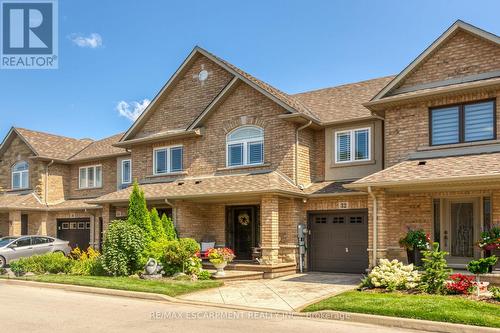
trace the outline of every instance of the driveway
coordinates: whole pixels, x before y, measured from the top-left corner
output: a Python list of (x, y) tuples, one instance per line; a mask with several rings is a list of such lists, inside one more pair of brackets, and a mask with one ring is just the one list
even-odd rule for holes
[(226, 282), (224, 286), (185, 295), (180, 297), (182, 299), (201, 302), (242, 306), (254, 308), (263, 308), (267, 309), (291, 311), (296, 310), (316, 301), (337, 293), (355, 288), (360, 283), (361, 275), (330, 273), (308, 273), (304, 274), (296, 274), (276, 279), (272, 279)]
[(0, 314), (0, 331), (18, 333), (30, 332), (45, 333), (63, 332), (84, 333), (115, 333), (141, 332), (162, 333), (172, 332), (217, 333), (248, 332), (271, 333), (302, 333), (306, 332), (359, 333), (382, 333), (417, 332), (407, 330), (336, 320), (328, 320), (315, 318), (282, 316), (276, 313), (271, 314), (223, 309), (212, 306), (199, 306), (184, 304), (160, 302), (128, 298), (88, 294), (61, 290), (2, 284), (0, 280), (1, 309)]

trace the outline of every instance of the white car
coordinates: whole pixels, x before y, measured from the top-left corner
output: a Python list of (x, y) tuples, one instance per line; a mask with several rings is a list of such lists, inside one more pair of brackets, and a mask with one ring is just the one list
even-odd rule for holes
[(7, 237), (0, 238), (0, 268), (7, 265), (12, 261), (24, 257), (29, 257), (35, 255), (39, 255), (47, 253), (62, 253), (67, 256), (70, 253), (71, 249), (69, 242), (55, 238), (46, 236), (9, 236)]

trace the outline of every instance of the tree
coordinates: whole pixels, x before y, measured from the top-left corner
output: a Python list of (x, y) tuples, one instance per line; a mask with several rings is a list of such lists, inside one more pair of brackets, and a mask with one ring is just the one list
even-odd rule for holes
[(145, 239), (147, 241), (151, 240), (153, 235), (153, 230), (150, 215), (147, 207), (145, 198), (144, 193), (140, 188), (136, 180), (133, 185), (133, 189), (129, 199), (128, 216), (127, 221), (143, 230)]
[(177, 234), (172, 219), (166, 216), (168, 215), (164, 214), (163, 213), (161, 221), (163, 228), (164, 228), (167, 240), (171, 241), (177, 239)]
[(421, 289), (425, 292), (433, 294), (436, 293), (442, 293), (445, 288), (445, 284), (451, 272), (451, 270), (447, 268), (447, 262), (445, 258), (449, 253), (444, 251), (439, 251), (439, 243), (433, 243), (431, 250), (423, 251), (424, 258), (422, 259), (424, 264), (423, 265), (424, 272), (421, 281)]
[(153, 232), (153, 237), (152, 237), (154, 241), (158, 241), (167, 240), (166, 235), (166, 233), (161, 220), (157, 211), (156, 208), (153, 208), (150, 214)]

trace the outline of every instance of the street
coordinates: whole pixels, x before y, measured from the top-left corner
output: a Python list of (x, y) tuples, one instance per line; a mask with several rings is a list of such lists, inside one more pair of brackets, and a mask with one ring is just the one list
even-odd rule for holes
[(376, 326), (313, 318), (289, 317), (278, 314), (247, 312), (213, 307), (177, 304), (119, 297), (94, 295), (60, 290), (0, 284), (0, 326), (2, 332), (161, 332), (232, 332), (236, 330), (243, 332), (291, 332), (354, 332), (358, 333), (415, 332)]

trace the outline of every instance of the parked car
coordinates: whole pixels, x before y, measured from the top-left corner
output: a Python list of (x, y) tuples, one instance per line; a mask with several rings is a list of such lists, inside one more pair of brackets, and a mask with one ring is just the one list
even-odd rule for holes
[(0, 267), (3, 267), (12, 261), (24, 257), (29, 257), (35, 255), (39, 255), (47, 253), (55, 253), (59, 252), (69, 256), (71, 249), (69, 242), (51, 237), (45, 236), (9, 236), (7, 237), (0, 238)]

